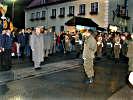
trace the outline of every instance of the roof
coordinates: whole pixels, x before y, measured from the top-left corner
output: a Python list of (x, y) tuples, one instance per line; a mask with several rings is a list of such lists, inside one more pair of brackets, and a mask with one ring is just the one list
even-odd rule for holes
[(0, 3), (4, 1), (5, 0), (0, 0)]
[[(27, 9), (34, 8), (46, 5), (54, 4), (66, 2), (71, 1), (75, 1), (73, 0), (33, 0), (27, 7)], [(45, 2), (44, 3), (44, 1), (45, 1)]]
[(70, 26), (74, 26), (79, 25), (93, 27), (98, 27), (100, 25), (97, 24), (92, 20), (88, 18), (78, 17), (76, 17), (76, 16), (72, 18), (65, 23), (65, 25)]

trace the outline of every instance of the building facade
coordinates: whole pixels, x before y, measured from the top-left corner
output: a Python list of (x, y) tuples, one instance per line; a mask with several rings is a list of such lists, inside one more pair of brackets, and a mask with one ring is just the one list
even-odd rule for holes
[(133, 0), (129, 0), (128, 3), (128, 5), (129, 13), (128, 13), (130, 17), (130, 20), (128, 22), (128, 26), (129, 32), (133, 33)]
[[(112, 25), (116, 25), (121, 28), (125, 27), (128, 24), (127, 23), (127, 19), (125, 20), (123, 17), (119, 16), (118, 15), (119, 11), (116, 11), (120, 9), (118, 7), (125, 5), (125, 0), (33, 0), (30, 5), (29, 5), (25, 11), (25, 27), (27, 28), (29, 27), (44, 26), (47, 28), (51, 27), (53, 30), (54, 31), (58, 32), (62, 31), (73, 30), (73, 28), (71, 27), (65, 26), (65, 23), (74, 16), (76, 16), (88, 18), (92, 19), (95, 22), (101, 27), (106, 28), (111, 24)], [(124, 24), (126, 23), (127, 24), (125, 26), (122, 24)], [(125, 23), (123, 23), (123, 20), (124, 20)], [(126, 13), (125, 11), (124, 13)]]

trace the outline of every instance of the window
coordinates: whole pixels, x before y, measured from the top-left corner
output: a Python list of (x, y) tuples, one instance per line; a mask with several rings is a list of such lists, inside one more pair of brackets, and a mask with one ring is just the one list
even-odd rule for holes
[(79, 7), (79, 15), (85, 15), (85, 4), (81, 4)]
[(55, 32), (56, 28), (55, 30), (55, 26), (52, 26), (52, 32)]
[(60, 9), (60, 15), (58, 17), (62, 18), (65, 17), (65, 7), (61, 8)]
[(119, 14), (122, 16), (125, 16), (126, 14), (126, 10), (124, 6), (120, 6), (120, 10)]
[(47, 11), (42, 11), (41, 20), (45, 20), (46, 12)]
[(31, 13), (31, 19), (34, 19), (35, 17), (35, 13)]
[(52, 9), (52, 16), (56, 16), (56, 9)]
[(69, 6), (69, 14), (73, 14), (74, 16), (74, 6)]
[(115, 9), (114, 12), (117, 16), (118, 17), (120, 17), (124, 19), (128, 19), (127, 20), (131, 18), (128, 16), (128, 11), (126, 11), (126, 9), (124, 5), (117, 5), (116, 11)]
[(46, 0), (41, 0), (41, 4), (45, 4), (46, 2)]
[(64, 8), (60, 8), (60, 15), (65, 15), (65, 8), (63, 7)]
[(51, 19), (55, 19), (56, 17), (56, 9), (52, 9), (52, 12)]
[(36, 19), (39, 19), (40, 17), (40, 12), (37, 12), (36, 15)]
[(93, 2), (95, 3), (91, 3), (91, 10), (90, 14), (98, 14), (98, 2)]
[(60, 29), (61, 32), (65, 31), (64, 30), (64, 26), (61, 26)]
[(35, 19), (35, 13), (31, 13), (31, 17), (30, 21), (34, 21)]
[(42, 11), (42, 18), (44, 18), (46, 13), (46, 11)]

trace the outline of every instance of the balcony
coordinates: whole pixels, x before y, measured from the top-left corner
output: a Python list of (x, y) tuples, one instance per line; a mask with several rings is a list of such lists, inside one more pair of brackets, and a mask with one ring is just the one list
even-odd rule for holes
[(117, 16), (117, 17), (122, 18), (128, 20), (131, 18), (128, 16), (125, 15), (127, 14), (122, 14), (118, 13)]
[(56, 19), (56, 16), (50, 16), (51, 19)]
[(32, 18), (31, 17), (30, 21), (34, 21), (36, 19)]
[(64, 16), (66, 15), (60, 15), (57, 17), (62, 18), (66, 17)]
[(117, 5), (117, 9), (118, 9), (116, 16), (117, 14), (117, 17), (128, 20), (131, 18), (128, 16), (128, 10), (127, 10), (125, 5)]
[(47, 19), (44, 17), (39, 18), (42, 20), (43, 20)]
[(75, 15), (70, 13), (66, 16), (71, 17), (73, 17)]
[(84, 13), (80, 13), (77, 15), (83, 16), (86, 14)]
[(42, 18), (35, 18), (35, 20), (40, 20)]
[(95, 11), (91, 11), (90, 14), (91, 15), (97, 15), (99, 13), (97, 11), (93, 12)]

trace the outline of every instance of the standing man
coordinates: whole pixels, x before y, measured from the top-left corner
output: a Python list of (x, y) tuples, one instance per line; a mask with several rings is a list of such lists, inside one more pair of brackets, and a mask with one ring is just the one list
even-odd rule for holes
[(82, 35), (80, 38), (80, 33), (78, 32), (76, 32), (75, 37), (75, 46), (76, 54), (76, 58), (79, 58), (81, 53), (82, 47)]
[(119, 34), (116, 34), (114, 40), (114, 50), (115, 62), (116, 64), (119, 63), (120, 56), (121, 48), (121, 42), (120, 44), (121, 40)]
[(26, 39), (25, 30), (23, 28), (22, 31), (19, 33), (18, 38), (18, 42), (20, 46), (20, 55), (23, 60), (24, 60), (24, 52), (26, 44)]
[(54, 31), (53, 33), (51, 28), (49, 29), (48, 30), (48, 34), (50, 37), (50, 47), (49, 54), (53, 54), (54, 41)]
[(128, 61), (129, 68), (128, 69), (129, 73), (132, 72), (133, 72), (133, 35), (132, 33), (131, 38), (128, 43), (128, 49), (127, 56), (129, 59), (129, 63)]
[(48, 58), (50, 49), (51, 39), (49, 32), (48, 32), (45, 28), (43, 37), (44, 39), (44, 58)]
[(4, 52), (3, 56), (4, 56), (3, 60), (4, 58), (4, 65), (6, 69), (6, 70), (10, 70), (11, 68), (11, 51), (13, 42), (13, 38), (11, 34), (11, 30), (9, 29), (7, 29), (6, 32), (7, 33), (3, 35), (3, 39), (4, 43), (3, 44)]
[(44, 59), (44, 39), (43, 41), (44, 38), (42, 33), (41, 32), (41, 28), (43, 27), (36, 27), (34, 34), (33, 32), (30, 38), (30, 42), (32, 53), (32, 59), (34, 63), (34, 66), (35, 70), (41, 69), (40, 64)]
[(97, 36), (97, 56), (100, 60), (102, 56), (103, 44), (103, 39), (101, 35), (101, 34)]
[(3, 35), (5, 34), (5, 30), (3, 30), (1, 34), (0, 32), (0, 71), (2, 66), (3, 66), (3, 50), (4, 52), (3, 46), (3, 42), (4, 44), (3, 39)]
[(94, 73), (93, 65), (93, 61), (95, 56), (94, 56), (97, 49), (97, 46), (96, 41), (92, 35), (93, 32), (90, 30), (85, 30), (84, 34), (83, 34), (85, 37), (84, 46), (83, 55), (84, 65), (85, 75), (86, 73), (85, 83), (88, 84), (93, 83)]
[(29, 46), (30, 35), (32, 34), (30, 29), (28, 28), (25, 34), (25, 51), (26, 57), (30, 57), (31, 51), (30, 44)]

